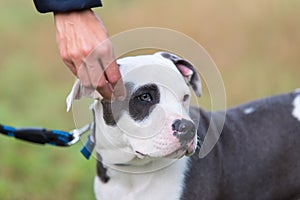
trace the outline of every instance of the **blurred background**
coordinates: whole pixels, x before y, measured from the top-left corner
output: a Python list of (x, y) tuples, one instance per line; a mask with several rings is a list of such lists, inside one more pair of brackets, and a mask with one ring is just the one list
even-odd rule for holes
[[(188, 1), (160, 0), (147, 1), (131, 0), (103, 0), (104, 7), (95, 9), (104, 22), (110, 34), (113, 35), (129, 29), (150, 26), (174, 29), (191, 37), (203, 46), (208, 52), (219, 68), (225, 84), (228, 107), (254, 99), (291, 91), (300, 86), (300, 1), (296, 0), (283, 1), (277, 0), (258, 0), (246, 1), (230, 0), (226, 1), (216, 0), (205, 1), (193, 0)], [(65, 112), (65, 98), (74, 81), (74, 77), (61, 60), (56, 46), (54, 25), (52, 14), (40, 14), (35, 10), (32, 0), (1, 0), (0, 15), (0, 123), (15, 126), (38, 126), (56, 129), (69, 130), (74, 127), (72, 114)], [(80, 144), (69, 148), (57, 148), (49, 146), (34, 145), (18, 141), (0, 135), (0, 199), (29, 199), (33, 200), (70, 199), (94, 199), (93, 190), (93, 178), (95, 174), (95, 159), (86, 160), (79, 154)]]

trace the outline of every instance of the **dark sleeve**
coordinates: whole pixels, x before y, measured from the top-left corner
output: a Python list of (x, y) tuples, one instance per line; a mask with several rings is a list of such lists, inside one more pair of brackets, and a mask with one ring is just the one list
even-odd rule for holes
[(66, 12), (70, 11), (79, 10), (96, 7), (102, 6), (101, 0), (34, 0), (34, 3), (37, 10), (42, 13), (51, 12)]

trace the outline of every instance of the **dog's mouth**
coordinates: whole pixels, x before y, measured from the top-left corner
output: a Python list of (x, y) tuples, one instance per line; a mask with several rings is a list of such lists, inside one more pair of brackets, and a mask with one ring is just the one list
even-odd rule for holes
[(196, 142), (197, 141), (192, 141), (192, 142), (188, 147), (186, 151), (185, 156), (189, 156), (188, 157), (193, 155), (195, 153), (196, 149), (196, 144), (195, 146)]
[[(165, 155), (159, 157), (161, 157), (175, 159), (179, 159), (183, 157), (184, 156), (188, 156), (188, 157), (194, 154), (196, 150), (196, 144), (195, 146), (196, 141), (193, 141), (187, 144), (182, 146), (181, 148), (177, 149), (174, 151)], [(135, 151), (136, 156), (141, 159), (143, 159), (147, 157), (153, 157), (157, 158), (159, 156), (151, 156), (150, 154), (146, 154), (142, 152), (138, 151)]]
[(193, 141), (185, 145), (179, 149), (173, 152), (166, 156), (166, 157), (170, 158), (179, 159), (183, 157), (183, 156), (187, 156), (188, 157), (194, 154), (196, 150), (195, 143), (195, 141)]

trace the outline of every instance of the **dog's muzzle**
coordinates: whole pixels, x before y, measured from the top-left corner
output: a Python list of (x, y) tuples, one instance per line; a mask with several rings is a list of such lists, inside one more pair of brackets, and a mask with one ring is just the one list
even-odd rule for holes
[(196, 127), (194, 123), (192, 121), (184, 119), (178, 119), (174, 121), (172, 125), (173, 135), (178, 138), (179, 141), (181, 145), (182, 149), (186, 149), (186, 155), (188, 156), (194, 153), (194, 146), (196, 131)]

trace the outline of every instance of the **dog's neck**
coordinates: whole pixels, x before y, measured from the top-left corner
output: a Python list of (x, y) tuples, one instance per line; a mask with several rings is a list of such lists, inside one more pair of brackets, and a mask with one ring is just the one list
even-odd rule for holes
[(174, 162), (169, 165), (155, 171), (150, 172), (146, 173), (134, 173), (131, 169), (131, 172), (121, 171), (119, 169), (126, 169), (126, 167), (133, 167), (131, 166), (118, 166), (118, 170), (108, 167), (106, 173), (107, 177), (109, 177), (108, 181), (104, 182), (103, 177), (101, 178), (96, 177), (95, 183), (95, 187), (96, 195), (98, 199), (119, 199), (115, 197), (123, 197), (122, 199), (148, 200), (157, 199), (162, 199), (167, 196), (171, 200), (177, 200), (180, 198), (183, 188), (184, 179), (184, 175), (188, 167), (188, 157), (184, 157), (178, 160), (174, 160)]
[[(184, 180), (185, 174), (188, 169), (189, 156), (174, 161), (170, 164), (156, 170), (152, 170), (151, 165), (157, 165), (156, 161), (147, 163), (145, 160), (146, 165), (136, 165), (135, 161), (124, 164), (118, 163), (107, 166), (101, 162), (100, 156), (98, 156), (97, 173), (98, 175), (95, 179), (95, 188), (97, 199), (118, 199), (118, 197), (122, 196), (124, 200), (130, 199), (143, 200), (162, 199), (167, 196), (171, 200), (179, 200), (184, 187)], [(201, 109), (193, 108), (190, 111), (190, 116), (200, 120), (198, 129), (199, 129), (198, 133), (199, 143), (204, 139), (210, 123), (211, 113), (205, 111)], [(144, 173), (140, 173), (142, 168)], [(198, 150), (195, 154), (199, 152), (199, 147)], [(147, 168), (149, 169), (147, 174)]]

